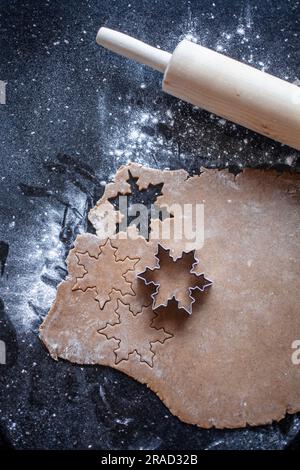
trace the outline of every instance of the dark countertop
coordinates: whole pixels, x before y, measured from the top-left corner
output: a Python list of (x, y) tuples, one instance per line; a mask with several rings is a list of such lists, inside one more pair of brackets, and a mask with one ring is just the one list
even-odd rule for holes
[(300, 153), (162, 94), (159, 74), (101, 49), (95, 44), (95, 35), (101, 24), (118, 29), (172, 52), (179, 39), (186, 37), (292, 82), (300, 78), (300, 5), (298, 1), (218, 0), (211, 1), (99, 0), (48, 1), (2, 0), (0, 6), (0, 80), (7, 81), (7, 105), (0, 105), (0, 182), (0, 340), (6, 342), (7, 356), (6, 365), (0, 365), (0, 447), (51, 449), (76, 448), (111, 449), (279, 449), (300, 447), (300, 416), (288, 416), (278, 424), (239, 430), (205, 430), (184, 424), (174, 417), (150, 390), (117, 371), (102, 367), (81, 367), (50, 359), (37, 336), (37, 330), (55, 295), (55, 286), (65, 275), (65, 257), (77, 233), (91, 229), (87, 223), (87, 211), (101, 195), (104, 184), (121, 164), (131, 160), (160, 168), (183, 168), (196, 173), (202, 165), (222, 168), (228, 166), (235, 171), (245, 166), (268, 166), (295, 171), (300, 167)]

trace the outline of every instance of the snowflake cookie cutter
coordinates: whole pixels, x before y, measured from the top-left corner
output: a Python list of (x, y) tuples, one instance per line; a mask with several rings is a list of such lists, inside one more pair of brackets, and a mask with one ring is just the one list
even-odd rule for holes
[[(160, 307), (166, 307), (171, 300), (175, 299), (179, 309), (184, 309), (190, 316), (192, 313), (192, 307), (196, 300), (192, 293), (198, 290), (202, 292), (214, 282), (205, 277), (204, 273), (197, 274), (194, 270), (199, 261), (194, 250), (187, 252), (183, 252), (181, 257), (174, 260), (170, 253), (171, 249), (165, 249), (162, 245), (158, 244), (158, 249), (155, 257), (157, 261), (156, 266), (152, 267), (147, 266), (144, 271), (136, 276), (143, 281), (146, 285), (153, 285), (157, 288), (151, 295), (153, 301), (152, 308), (154, 311)], [(164, 267), (166, 272), (164, 274)]]

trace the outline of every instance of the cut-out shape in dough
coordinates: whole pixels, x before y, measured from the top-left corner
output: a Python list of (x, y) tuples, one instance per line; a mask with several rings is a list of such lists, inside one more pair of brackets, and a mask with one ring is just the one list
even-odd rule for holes
[[(101, 246), (98, 257), (91, 256), (88, 252), (84, 253), (77, 253), (78, 260), (78, 264), (84, 267), (85, 271), (84, 276), (76, 278), (78, 279), (72, 290), (81, 290), (85, 291), (89, 288), (95, 289), (97, 293), (96, 298), (102, 308), (109, 299), (109, 295), (113, 288), (120, 291), (123, 295), (130, 294), (134, 294), (131, 283), (127, 278), (128, 274), (133, 270), (139, 259), (126, 257), (123, 261), (117, 261), (115, 255), (117, 249), (112, 246), (110, 240), (107, 240), (105, 244)], [(116, 269), (119, 274), (120, 275), (116, 276)]]
[(129, 305), (124, 304), (120, 299), (116, 311), (120, 322), (112, 324), (107, 324), (105, 328), (100, 329), (99, 333), (103, 335), (108, 339), (114, 339), (118, 341), (118, 346), (114, 351), (116, 358), (116, 364), (123, 360), (128, 360), (130, 355), (135, 353), (140, 357), (140, 361), (146, 363), (153, 368), (153, 361), (154, 353), (152, 347), (156, 342), (163, 343), (174, 336), (168, 333), (162, 328), (155, 328), (152, 324), (156, 315), (150, 307), (143, 307), (142, 311), (135, 315), (131, 312)]
[[(120, 197), (125, 195), (120, 193), (108, 199), (103, 206), (104, 208), (108, 203), (111, 208), (115, 208), (115, 215), (113, 217), (111, 212), (112, 211), (107, 211), (112, 222), (112, 216), (116, 223), (116, 233), (120, 233), (120, 223), (124, 223), (129, 227), (136, 227), (136, 229), (144, 235), (147, 240), (149, 239), (151, 228), (151, 221), (154, 213), (157, 214), (158, 220), (163, 220), (170, 217), (174, 217), (165, 208), (156, 206), (156, 201), (158, 197), (162, 195), (163, 182), (155, 184), (150, 183), (145, 187), (142, 188), (138, 183), (139, 177), (134, 177), (128, 169), (128, 177), (127, 182), (130, 186), (126, 194), (127, 198), (125, 212), (121, 209), (125, 209), (120, 204)], [(146, 209), (148, 216), (141, 219), (139, 219), (140, 212), (138, 206), (135, 207), (136, 210), (132, 210), (136, 204), (141, 205)], [(96, 216), (100, 218), (100, 207)]]

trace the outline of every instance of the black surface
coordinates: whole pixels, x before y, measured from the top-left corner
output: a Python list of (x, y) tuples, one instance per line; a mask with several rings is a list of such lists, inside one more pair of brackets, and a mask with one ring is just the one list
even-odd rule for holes
[(131, 159), (159, 168), (185, 168), (191, 172), (198, 172), (200, 165), (228, 167), (237, 170), (244, 166), (274, 166), (296, 170), (300, 164), (300, 153), (228, 123), (165, 95), (160, 90), (161, 75), (100, 49), (94, 42), (98, 26), (105, 24), (171, 51), (186, 34), (202, 44), (254, 65), (292, 82), (300, 78), (299, 61), (299, 1), (144, 1), (139, 0), (115, 1), (29, 1), (0, 0), (0, 79), (7, 81), (7, 105), (0, 105), (0, 269), (0, 338), (7, 345), (7, 365), (0, 365), (0, 448), (9, 446), (21, 449), (71, 448), (116, 449), (242, 449), (299, 448), (300, 418), (291, 415), (279, 424), (233, 431), (205, 430), (183, 424), (171, 414), (150, 390), (118, 372), (102, 367), (81, 367), (51, 360), (37, 337), (37, 329), (55, 294), (55, 286), (65, 275), (65, 257), (77, 233), (91, 229), (87, 221), (87, 212), (103, 192), (103, 181), (107, 181), (119, 165)]

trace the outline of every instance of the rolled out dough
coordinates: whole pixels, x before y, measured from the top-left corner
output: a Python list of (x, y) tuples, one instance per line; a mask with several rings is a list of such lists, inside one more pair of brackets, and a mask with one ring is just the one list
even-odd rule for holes
[[(120, 168), (113, 183), (108, 184), (103, 196), (89, 216), (99, 236), (86, 233), (77, 237), (75, 245), (68, 255), (68, 278), (59, 285), (55, 302), (40, 328), (40, 337), (54, 359), (61, 358), (80, 364), (101, 364), (113, 367), (148, 385), (163, 401), (170, 411), (184, 421), (204, 427), (231, 428), (268, 423), (300, 410), (300, 366), (292, 363), (292, 342), (300, 339), (299, 232), (300, 212), (299, 207), (300, 177), (286, 173), (279, 175), (272, 171), (246, 170), (235, 176), (226, 171), (205, 170), (198, 176), (189, 177), (185, 171), (159, 171), (132, 164)], [(158, 241), (148, 241), (137, 235), (135, 226), (128, 229), (137, 239), (102, 239), (103, 204), (113, 209), (108, 200), (120, 194), (129, 194), (128, 169), (141, 190), (163, 183), (162, 192), (155, 203), (161, 207), (166, 204), (205, 202), (205, 239), (203, 248), (196, 252), (199, 263), (195, 270), (213, 280), (213, 286), (196, 295), (192, 316), (178, 309), (174, 301), (153, 312), (151, 295), (153, 291), (137, 278), (137, 274), (154, 265)], [(175, 260), (186, 248), (186, 241), (160, 240), (163, 247), (170, 250)], [(172, 222), (168, 219), (152, 221), (152, 227)]]

